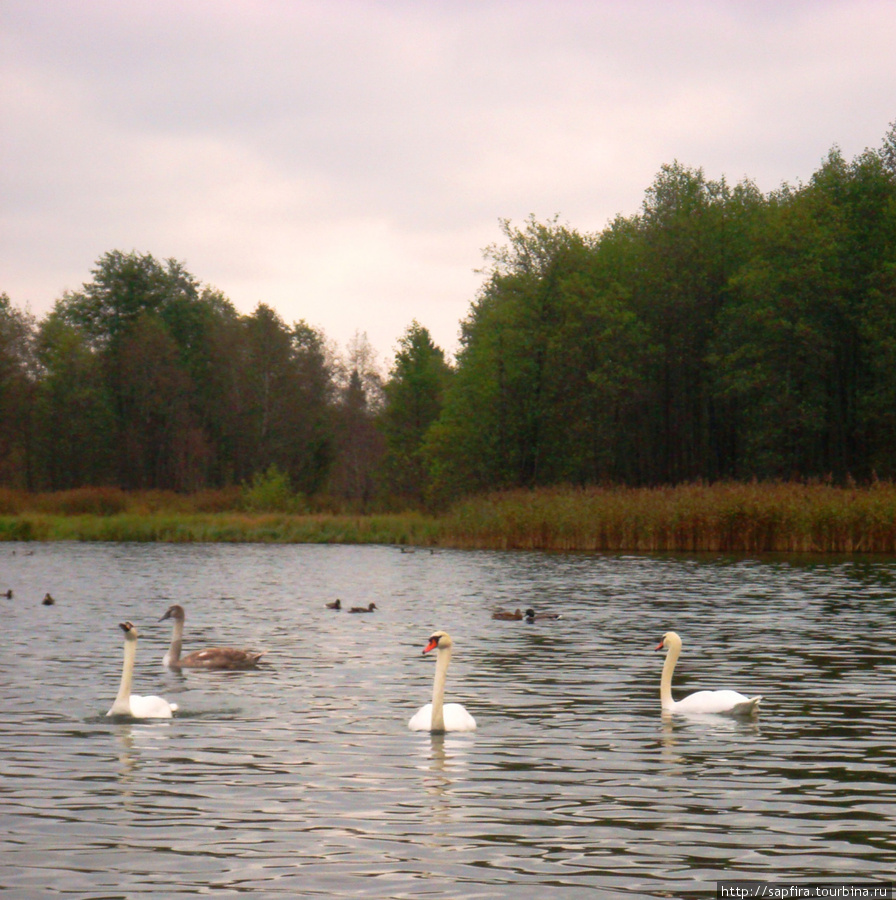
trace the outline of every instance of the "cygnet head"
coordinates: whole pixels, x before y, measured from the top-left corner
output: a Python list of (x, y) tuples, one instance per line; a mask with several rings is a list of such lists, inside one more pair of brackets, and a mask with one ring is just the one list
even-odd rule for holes
[(671, 631), (664, 634), (662, 639), (655, 649), (656, 652), (662, 649), (671, 649), (674, 647), (681, 648), (682, 643), (678, 633)]
[(451, 637), (445, 631), (437, 631), (431, 635), (427, 644), (422, 653), (426, 653), (436, 649), (441, 650), (446, 649), (450, 649), (452, 645)]
[(161, 621), (171, 618), (177, 621), (183, 622), (185, 618), (185, 614), (183, 609), (180, 605), (176, 604), (169, 607), (165, 614), (158, 620)]

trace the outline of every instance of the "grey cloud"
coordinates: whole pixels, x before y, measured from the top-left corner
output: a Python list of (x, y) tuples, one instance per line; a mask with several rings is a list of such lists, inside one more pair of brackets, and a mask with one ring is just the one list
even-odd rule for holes
[(290, 2), (59, 0), (0, 0), (3, 143), (0, 152), (0, 268), (12, 300), (44, 313), (64, 288), (78, 287), (101, 252), (120, 247), (185, 259), (194, 275), (222, 289), (244, 310), (265, 299), (289, 319), (306, 318), (342, 343), (360, 328), (386, 353), (413, 317), (432, 328), (437, 341), (453, 348), (458, 324), (474, 298), (482, 246), (500, 238), (497, 219), (559, 216), (580, 230), (598, 230), (617, 213), (634, 214), (660, 165), (677, 159), (733, 181), (750, 176), (764, 191), (810, 175), (834, 142), (849, 156), (879, 142), (893, 116), (895, 22), (889, 2), (695, 3), (522, 0), (518, 2)]

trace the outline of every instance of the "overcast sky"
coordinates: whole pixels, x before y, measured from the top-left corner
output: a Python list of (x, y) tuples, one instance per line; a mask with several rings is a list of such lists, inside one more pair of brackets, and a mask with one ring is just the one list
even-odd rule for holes
[(662, 164), (677, 161), (733, 183), (750, 177), (763, 192), (808, 180), (835, 143), (850, 160), (867, 147), (878, 148), (896, 114), (896, 1), (826, 0), (751, 2), (648, 0), (244, 0), (0, 0), (0, 291), (41, 319), (65, 290), (79, 290), (101, 255), (115, 249), (181, 260), (196, 278), (223, 291), (242, 313), (267, 302), (289, 323), (303, 318), (341, 346), (363, 331), (382, 358), (392, 358), (398, 339), (416, 318), (450, 354), (481, 282), (482, 248), (502, 239), (498, 220), (559, 219), (582, 233), (600, 231), (616, 214), (635, 215)]

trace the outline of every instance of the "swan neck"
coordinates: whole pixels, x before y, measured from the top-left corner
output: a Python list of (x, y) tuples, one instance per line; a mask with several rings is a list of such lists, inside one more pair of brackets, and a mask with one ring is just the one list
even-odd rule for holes
[(123, 714), (130, 714), (130, 700), (136, 655), (136, 640), (125, 640), (124, 649), (124, 659), (120, 687), (110, 713)]
[(675, 705), (672, 697), (671, 686), (673, 673), (682, 648), (678, 643), (674, 643), (669, 646), (663, 667), (661, 679), (660, 693), (661, 697), (661, 707), (664, 709), (670, 709)]
[(184, 623), (182, 619), (175, 619), (173, 627), (172, 638), (169, 650), (164, 660), (166, 665), (170, 666), (174, 666), (178, 664), (181, 654)]
[(451, 657), (450, 646), (438, 650), (433, 688), (432, 703), (431, 730), (435, 732), (441, 732), (445, 731), (444, 718), (444, 695), (447, 670)]

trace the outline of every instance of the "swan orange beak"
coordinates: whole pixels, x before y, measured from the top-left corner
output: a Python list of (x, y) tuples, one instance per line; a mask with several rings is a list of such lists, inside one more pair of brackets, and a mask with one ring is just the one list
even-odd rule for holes
[(660, 650), (664, 648), (664, 645), (665, 639), (664, 639), (660, 641), (660, 642), (655, 648), (655, 652)]
[(424, 654), (434, 649), (438, 646), (438, 638), (431, 638), (426, 646), (422, 652)]

